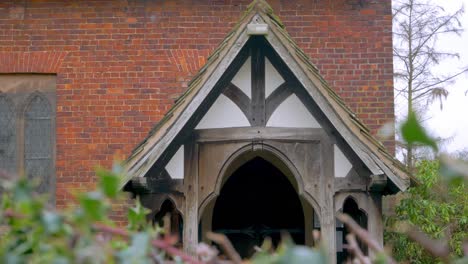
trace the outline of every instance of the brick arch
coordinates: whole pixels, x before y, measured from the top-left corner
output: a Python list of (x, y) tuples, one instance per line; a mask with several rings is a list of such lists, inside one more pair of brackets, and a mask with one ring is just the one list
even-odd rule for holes
[(55, 51), (39, 51), (35, 52), (0, 52), (0, 73), (57, 73), (63, 61), (67, 54), (67, 52)]
[(172, 65), (177, 68), (177, 71), (186, 73), (192, 75), (196, 73), (206, 62), (207, 57), (211, 54), (211, 50), (207, 49), (197, 50), (199, 49), (172, 49), (165, 52), (171, 64)]

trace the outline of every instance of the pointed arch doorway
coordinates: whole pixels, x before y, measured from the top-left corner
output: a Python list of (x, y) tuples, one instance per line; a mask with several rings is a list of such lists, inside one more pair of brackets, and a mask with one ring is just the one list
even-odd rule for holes
[(267, 236), (272, 239), (274, 247), (280, 242), (282, 233), (288, 233), (297, 244), (305, 244), (305, 234), (304, 213), (300, 198), (287, 176), (273, 164), (261, 157), (257, 156), (246, 162), (234, 171), (225, 182), (217, 199), (214, 204), (212, 219), (212, 231), (225, 234), (230, 240), (242, 258), (250, 257), (254, 252), (254, 246), (260, 247)]
[(251, 256), (255, 252), (254, 246), (260, 247), (267, 237), (271, 238), (274, 246), (279, 244), (282, 233), (288, 233), (296, 244), (306, 244), (306, 236), (306, 223), (312, 208), (302, 201), (297, 191), (297, 183), (292, 173), (287, 166), (271, 155), (254, 151), (241, 156), (234, 160), (224, 174), (219, 194), (205, 209), (201, 221), (202, 234), (211, 231), (225, 234), (243, 258)]

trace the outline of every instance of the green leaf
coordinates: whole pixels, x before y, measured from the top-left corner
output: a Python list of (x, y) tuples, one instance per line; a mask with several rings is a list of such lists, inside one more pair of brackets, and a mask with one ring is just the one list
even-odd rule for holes
[(430, 146), (437, 151), (438, 149), (436, 142), (431, 138), (427, 134), (424, 128), (420, 124), (419, 120), (414, 112), (410, 112), (406, 121), (401, 126), (402, 135), (405, 141), (410, 144), (419, 143)]
[(17, 202), (24, 202), (22, 201), (28, 202), (32, 199), (32, 195), (33, 191), (32, 188), (29, 183), (25, 178), (21, 178), (14, 187), (13, 192), (13, 197), (12, 199)]
[(146, 216), (150, 211), (142, 206), (139, 199), (137, 199), (135, 207), (129, 208), (128, 213), (128, 217), (129, 229), (135, 230), (139, 228), (141, 226), (145, 226), (147, 225)]
[(137, 233), (132, 236), (131, 245), (117, 254), (120, 263), (143, 264), (150, 263), (148, 256), (149, 251), (150, 247), (150, 237), (148, 233)]
[(58, 232), (62, 229), (63, 221), (61, 220), (63, 220), (61, 216), (53, 212), (47, 211), (43, 211), (42, 214), (42, 220), (44, 225), (47, 232), (50, 233), (54, 234)]
[(124, 169), (121, 163), (117, 162), (114, 162), (112, 168), (112, 172), (116, 175), (121, 175), (124, 171)]
[(386, 255), (382, 253), (378, 253), (377, 255), (376, 253), (375, 259), (373, 263), (376, 264), (384, 264), (388, 263), (387, 258), (387, 256)]
[(257, 264), (270, 264), (274, 263), (279, 264), (294, 264), (305, 263), (324, 264), (328, 264), (327, 259), (324, 253), (318, 249), (301, 246), (294, 245), (292, 239), (288, 236), (282, 236), (282, 242), (279, 246), (275, 254), (268, 253), (271, 246), (271, 244), (267, 239), (267, 243), (262, 246), (262, 251), (255, 254), (252, 260), (252, 263)]
[(102, 191), (107, 197), (111, 198), (115, 198), (117, 195), (119, 191), (119, 186), (120, 180), (119, 176), (113, 173), (103, 169), (97, 169), (97, 174), (99, 178), (99, 186)]
[(103, 219), (105, 214), (106, 208), (105, 204), (103, 202), (103, 197), (102, 193), (98, 192), (90, 192), (83, 195), (79, 198), (80, 204), (82, 208), (85, 215), (90, 219), (94, 221), (99, 221)]
[(53, 259), (53, 264), (66, 264), (70, 263), (67, 258), (66, 258), (62, 256), (58, 256)]
[(468, 256), (466, 256), (462, 258), (454, 261), (453, 264), (468, 264)]
[(2, 258), (4, 262), (4, 263), (15, 264), (26, 263), (26, 260), (24, 256), (22, 256), (12, 253), (8, 253)]
[(326, 258), (324, 254), (318, 250), (309, 248), (304, 246), (295, 246), (288, 248), (285, 252), (283, 256), (277, 263), (291, 264), (298, 263), (302, 263), (327, 264)]

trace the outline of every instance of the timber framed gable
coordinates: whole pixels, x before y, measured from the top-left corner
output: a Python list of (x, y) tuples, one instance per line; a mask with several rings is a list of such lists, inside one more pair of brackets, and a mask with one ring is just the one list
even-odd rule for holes
[[(173, 107), (153, 129), (145, 140), (135, 149), (126, 162), (127, 178), (122, 180), (122, 187), (132, 179), (144, 178), (152, 167), (164, 167), (186, 139), (190, 137), (192, 132), (216, 99), (221, 94), (230, 99), (244, 114), (251, 126), (265, 126), (277, 107), (292, 94), (296, 95), (304, 105), (320, 122), (330, 135), (338, 135), (337, 140), (348, 153), (354, 153), (370, 172), (370, 177), (374, 177), (376, 182), (386, 181), (386, 177), (390, 178), (389, 192), (393, 193), (399, 190), (405, 190), (409, 185), (410, 180), (400, 163), (387, 152), (381, 143), (372, 136), (369, 130), (345, 104), (342, 100), (319, 74), (317, 69), (289, 36), (285, 30), (284, 26), (264, 1), (254, 1), (234, 28), (208, 59), (206, 64), (192, 80), (187, 91), (178, 99)], [(251, 69), (257, 73), (252, 77), (251, 98), (231, 81), (248, 58), (251, 62)], [(265, 57), (272, 64), (285, 81), (266, 97), (264, 73), (265, 69)], [(248, 24), (267, 24), (269, 30), (267, 35), (261, 36), (248, 35)]]
[[(122, 187), (140, 197), (143, 204), (155, 214), (166, 200), (170, 201), (182, 215), (184, 226), (183, 238), (184, 248), (190, 252), (207, 231), (220, 226), (222, 232), (235, 232), (220, 221), (218, 201), (223, 201), (223, 189), (243, 166), (264, 166), (268, 170), (286, 177), (293, 191), (290, 202), (299, 203), (304, 217), (302, 223), (288, 229), (305, 235), (298, 241), (307, 245), (313, 244), (312, 229), (319, 228), (322, 232), (332, 263), (339, 254), (335, 232), (341, 232), (335, 224), (335, 213), (343, 209), (354, 211), (355, 205), (366, 214), (365, 227), (378, 238), (382, 238), (381, 196), (403, 191), (409, 186), (410, 178), (399, 162), (392, 157), (320, 75), (317, 69), (287, 33), (284, 26), (264, 0), (256, 0), (250, 6), (239, 22), (209, 58), (207, 62), (189, 84), (188, 90), (177, 100), (172, 108), (133, 152), (126, 162), (125, 167), (126, 178), (122, 180)], [(357, 197), (355, 203), (342, 203), (349, 197)], [(260, 232), (273, 232), (277, 227)], [(270, 186), (267, 179), (264, 186)]]

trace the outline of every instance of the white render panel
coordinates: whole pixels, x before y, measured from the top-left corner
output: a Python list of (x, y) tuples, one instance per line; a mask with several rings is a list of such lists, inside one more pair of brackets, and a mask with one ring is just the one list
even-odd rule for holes
[(284, 82), (284, 80), (271, 63), (266, 57), (265, 59), (265, 96), (267, 99), (269, 95)]
[(266, 127), (286, 127), (309, 128), (320, 128), (321, 126), (308, 110), (302, 103), (298, 97), (294, 94), (292, 94), (279, 105), (275, 110), (268, 121)]
[(165, 168), (167, 172), (168, 172), (172, 179), (183, 179), (184, 177), (184, 146), (182, 145), (177, 151), (168, 163)]
[(334, 169), (335, 177), (338, 178), (342, 178), (346, 177), (349, 172), (352, 168), (352, 164), (351, 163), (344, 154), (339, 147), (335, 144), (334, 145)]
[(239, 70), (234, 77), (231, 82), (239, 88), (250, 98), (252, 93), (251, 90), (251, 57), (248, 57), (246, 61), (242, 67)]
[(221, 94), (210, 108), (195, 129), (223, 128), (234, 127), (249, 127), (250, 124), (247, 118), (238, 106), (231, 100), (227, 97), (225, 95)]

